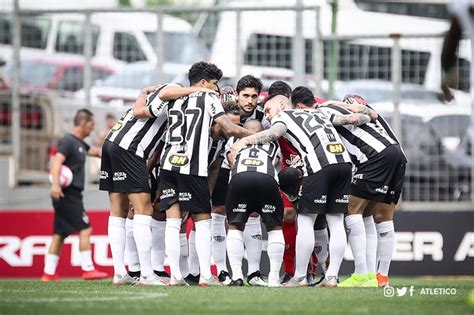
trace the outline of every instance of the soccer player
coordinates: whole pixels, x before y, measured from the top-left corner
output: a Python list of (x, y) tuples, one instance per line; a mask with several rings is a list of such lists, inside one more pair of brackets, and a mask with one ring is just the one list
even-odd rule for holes
[(151, 262), (152, 233), (150, 228), (152, 209), (150, 194), (151, 190), (149, 173), (146, 162), (149, 156), (155, 149), (166, 127), (167, 117), (167, 104), (161, 100), (166, 99), (180, 97), (203, 89), (198, 87), (187, 87), (165, 84), (158, 87), (148, 87), (141, 91), (133, 107), (124, 114), (110, 131), (105, 140), (102, 149), (101, 173), (99, 189), (108, 191), (111, 208), (108, 231), (114, 265), (114, 274), (113, 285), (119, 285), (137, 282), (127, 274), (124, 263), (124, 253), (126, 238), (125, 223), (130, 201), (134, 209), (133, 234), (137, 248), (141, 273), (140, 284), (147, 285), (168, 285), (167, 281), (154, 274)]
[[(186, 285), (179, 267), (180, 250), (179, 245), (179, 232), (181, 225), (181, 211), (188, 211), (191, 215), (195, 224), (196, 232), (196, 246), (200, 268), (200, 278), (199, 285), (203, 286), (212, 285), (220, 285), (218, 279), (212, 276), (210, 269), (211, 247), (211, 215), (210, 194), (207, 180), (210, 127), (213, 121), (217, 123), (227, 135), (243, 136), (253, 133), (232, 123), (225, 114), (219, 99), (212, 93), (197, 92), (185, 97), (170, 101), (168, 105), (168, 138), (161, 158), (160, 181), (160, 205), (161, 211), (166, 211), (167, 221), (165, 236), (165, 248), (170, 266), (171, 274), (170, 285)], [(198, 62), (191, 67), (188, 74), (190, 85), (203, 87), (214, 90), (218, 81), (222, 76), (222, 71), (213, 64), (205, 62)]]
[(347, 192), (349, 188), (351, 171), (350, 158), (343, 145), (333, 125), (356, 124), (361, 124), (370, 120), (369, 116), (361, 114), (335, 115), (332, 124), (323, 112), (316, 110), (294, 110), (288, 98), (278, 95), (268, 100), (265, 104), (265, 114), (272, 124), (271, 128), (252, 136), (241, 139), (232, 146), (231, 158), (235, 157), (242, 148), (250, 144), (261, 144), (273, 141), (283, 136), (297, 149), (303, 162), (304, 175), (298, 207), (298, 231), (296, 243), (296, 268), (294, 277), (284, 285), (289, 286), (307, 286), (306, 272), (309, 260), (314, 248), (314, 238), (313, 227), (318, 213), (325, 214), (331, 234), (331, 238), (329, 243), (331, 259), (331, 263), (326, 274), (326, 286), (337, 287), (337, 275), (342, 261), (346, 243), (343, 221), (343, 216), (347, 209)]
[[(244, 243), (243, 230), (251, 212), (256, 211), (260, 214), (268, 232), (268, 247), (267, 251), (270, 261), (270, 271), (268, 281), (268, 287), (280, 287), (279, 273), (283, 259), (284, 245), (284, 239), (281, 227), (283, 216), (283, 204), (279, 193), (277, 173), (274, 167), (274, 162), (277, 157), (278, 149), (278, 142), (274, 141), (266, 144), (256, 145), (248, 145), (241, 150), (234, 160), (229, 160), (233, 164), (231, 178), (225, 206), (229, 224), (227, 249), (233, 276), (232, 286), (243, 286), (242, 261), (244, 254)], [(261, 123), (256, 120), (247, 120), (244, 127), (262, 131)]]
[[(75, 114), (74, 121), (74, 126), (72, 133), (68, 134), (59, 140), (57, 153), (54, 155), (51, 166), (52, 183), (51, 188), (51, 194), (53, 206), (55, 214), (54, 219), (54, 234), (48, 252), (45, 257), (44, 273), (40, 281), (54, 281), (59, 279), (56, 271), (59, 260), (59, 256), (66, 237), (75, 232), (79, 232), (79, 247), (81, 258), (82, 278), (88, 280), (107, 278), (108, 275), (95, 269), (92, 259), (90, 237), (92, 230), (89, 223), (89, 219), (84, 209), (82, 197), (82, 192), (84, 188), (85, 172), (84, 168), (86, 155), (100, 157), (100, 149), (96, 147), (91, 147), (83, 141), (92, 131), (94, 127), (94, 120), (93, 113), (86, 109), (81, 109)], [(60, 181), (60, 172), (62, 165), (69, 167), (73, 174), (73, 179), (71, 184), (66, 188), (61, 188)]]
[(346, 95), (342, 104), (332, 101), (319, 108), (329, 115), (347, 114), (354, 111), (365, 112), (371, 116), (371, 121), (359, 126), (340, 126), (336, 127), (348, 151), (351, 155), (352, 161), (356, 169), (351, 187), (348, 214), (345, 219), (347, 228), (350, 232), (348, 237), (354, 257), (355, 270), (352, 276), (339, 284), (339, 287), (374, 287), (388, 285), (388, 272), (395, 244), (393, 218), (393, 213), (401, 193), (407, 160), (396, 137), (385, 119), (370, 108), (365, 100), (357, 95)]

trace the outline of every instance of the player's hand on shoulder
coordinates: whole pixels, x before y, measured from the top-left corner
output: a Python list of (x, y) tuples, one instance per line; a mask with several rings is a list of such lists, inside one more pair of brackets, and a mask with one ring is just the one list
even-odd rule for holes
[(55, 184), (53, 183), (51, 187), (51, 197), (56, 200), (58, 200), (62, 197), (64, 197), (64, 194), (60, 185), (59, 184)]

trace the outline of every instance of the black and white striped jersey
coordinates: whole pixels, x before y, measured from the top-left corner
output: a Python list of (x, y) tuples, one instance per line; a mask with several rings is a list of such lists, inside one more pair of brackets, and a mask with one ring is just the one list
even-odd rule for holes
[[(372, 158), (389, 146), (398, 142), (393, 132), (386, 121), (379, 114), (379, 118), (375, 122), (371, 122), (358, 126), (351, 125), (337, 126), (335, 127), (342, 139), (345, 146), (351, 157), (352, 162), (356, 167)], [(351, 114), (352, 112), (341, 106), (335, 105), (329, 105), (318, 108), (329, 116), (330, 116), (331, 122), (335, 115), (340, 115)]]
[(275, 160), (277, 157), (279, 147), (277, 142), (275, 141), (265, 144), (249, 145), (243, 148), (237, 155), (231, 171), (231, 176), (245, 172), (257, 172), (271, 176), (278, 182), (278, 175), (274, 165)]
[(316, 173), (324, 167), (328, 165), (342, 163), (350, 163), (351, 161), (349, 154), (345, 148), (341, 138), (325, 113), (317, 109), (294, 109), (281, 112), (272, 119), (272, 125), (282, 123), (286, 125), (288, 131), (282, 136), (289, 141), (300, 154), (303, 164), (304, 177)]
[(187, 175), (207, 176), (208, 172), (208, 164), (210, 129), (213, 120), (225, 114), (221, 103), (218, 97), (213, 94), (205, 92), (197, 92), (187, 96), (169, 102), (168, 107), (168, 137), (161, 158), (161, 166), (163, 169)]
[(209, 145), (208, 164), (209, 166), (220, 157), (224, 157), (225, 149), (228, 139), (225, 139), (213, 140), (211, 136), (209, 139)]
[(133, 108), (131, 108), (123, 115), (109, 132), (105, 139), (118, 145), (124, 149), (133, 153), (142, 158), (147, 159), (151, 152), (156, 148), (157, 144), (166, 128), (167, 116), (167, 102), (159, 99), (158, 94), (162, 89), (171, 84), (164, 84), (148, 95), (146, 103), (152, 116), (151, 118), (137, 119), (133, 114)]
[(263, 129), (267, 129), (271, 126), (270, 122), (266, 119), (263, 109), (260, 105), (257, 105), (253, 112), (250, 116), (243, 118), (245, 117), (241, 117), (240, 122), (242, 124), (246, 122), (248, 120), (252, 120), (254, 119), (259, 121), (262, 123)]

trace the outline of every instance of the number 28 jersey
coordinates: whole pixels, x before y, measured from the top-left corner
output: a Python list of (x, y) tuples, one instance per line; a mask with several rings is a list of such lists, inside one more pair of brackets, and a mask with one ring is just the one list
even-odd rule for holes
[(161, 158), (161, 162), (162, 169), (180, 173), (180, 174), (202, 176), (207, 177), (208, 173), (208, 161), (210, 128), (213, 120), (225, 114), (223, 107), (218, 97), (213, 94), (205, 92), (197, 92), (170, 102), (168, 103), (168, 130), (166, 142)]
[(327, 165), (342, 163), (351, 163), (350, 157), (344, 146), (342, 141), (336, 130), (325, 113), (317, 109), (296, 109), (294, 110), (287, 110), (279, 113), (276, 117), (272, 119), (272, 125), (279, 123), (283, 123), (287, 128), (287, 132), (282, 136), (289, 141), (300, 154), (303, 165), (304, 177), (316, 173)]

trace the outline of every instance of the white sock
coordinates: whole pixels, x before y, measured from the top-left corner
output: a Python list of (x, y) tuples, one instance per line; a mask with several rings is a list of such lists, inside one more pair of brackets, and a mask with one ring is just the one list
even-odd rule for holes
[(337, 277), (339, 272), (340, 267), (343, 259), (346, 246), (347, 245), (346, 236), (344, 225), (344, 214), (340, 213), (336, 213), (334, 214), (326, 214), (326, 218), (331, 236), (329, 241), (330, 263), (327, 271), (325, 276), (333, 276)]
[(326, 273), (326, 263), (328, 256), (329, 237), (327, 228), (322, 229), (314, 231), (315, 243), (314, 251), (318, 260), (318, 264), (322, 267), (324, 272)]
[(44, 273), (50, 275), (55, 275), (59, 260), (59, 256), (53, 254), (49, 254), (49, 253), (45, 255), (45, 260)]
[(348, 238), (352, 251), (354, 257), (355, 271), (356, 274), (365, 275), (367, 274), (366, 257), (366, 237), (364, 223), (362, 218), (362, 214), (354, 214), (346, 216), (345, 220), (348, 232)]
[(91, 250), (86, 250), (84, 251), (80, 251), (81, 261), (81, 269), (84, 271), (90, 271), (94, 270), (94, 265), (92, 259), (92, 254)]
[(305, 277), (306, 277), (309, 260), (313, 251), (314, 247), (314, 223), (317, 217), (317, 214), (298, 214), (297, 221), (297, 232), (296, 241), (295, 270), (294, 279), (300, 280)]
[(210, 266), (211, 260), (211, 218), (206, 220), (202, 220), (198, 222), (195, 222), (196, 232), (196, 249), (199, 261), (200, 273), (204, 279), (208, 279), (212, 277)]
[(380, 223), (376, 224), (377, 233), (378, 235), (377, 254), (379, 263), (378, 270), (379, 273), (384, 276), (388, 276), (390, 265), (391, 262), (395, 244), (395, 237), (394, 226), (393, 221), (387, 221)]
[(285, 246), (285, 242), (282, 230), (274, 230), (268, 232), (268, 240), (267, 253), (269, 258), (270, 264), (270, 269), (268, 277), (269, 281), (275, 282), (279, 280), (281, 265), (283, 261), (283, 258)]
[(188, 243), (186, 235), (186, 233), (182, 233), (179, 235), (180, 241), (180, 258), (179, 262), (181, 274), (185, 277), (189, 274), (188, 257), (189, 250), (188, 249)]
[(376, 273), (376, 268), (377, 246), (377, 233), (375, 224), (372, 216), (369, 216), (364, 218), (363, 217), (366, 235), (366, 255), (367, 273)]
[(127, 218), (125, 223), (126, 237), (125, 256), (125, 260), (128, 265), (128, 270), (131, 272), (140, 272), (140, 266), (137, 248), (133, 234), (133, 220), (128, 218)]
[(227, 250), (229, 261), (231, 267), (232, 273), (232, 280), (244, 279), (242, 269), (242, 262), (244, 255), (244, 249), (243, 232), (238, 230), (229, 230), (227, 236)]
[(211, 233), (212, 239), (212, 257), (216, 265), (218, 272), (223, 271), (227, 271), (226, 258), (226, 237), (225, 216), (217, 213), (212, 213)]
[(135, 214), (133, 221), (133, 233), (138, 252), (140, 268), (141, 272), (141, 276), (145, 277), (149, 276), (153, 274), (153, 270), (151, 264), (151, 250), (152, 244), (151, 221), (151, 216), (145, 215)]
[(126, 239), (125, 226), (125, 219), (120, 217), (109, 216), (108, 223), (108, 237), (111, 250), (114, 268), (114, 273), (117, 275), (123, 275), (128, 274), (125, 267), (124, 256)]
[(200, 273), (199, 266), (199, 260), (197, 255), (196, 246), (196, 235), (195, 231), (191, 230), (188, 241), (189, 247), (188, 259), (189, 273), (194, 276), (196, 276)]
[(151, 255), (152, 266), (154, 270), (159, 271), (164, 271), (165, 249), (165, 239), (166, 221), (159, 221), (152, 218), (151, 224), (152, 238), (152, 250)]
[(175, 279), (180, 280), (183, 278), (180, 269), (180, 238), (181, 218), (166, 218), (165, 243), (165, 251), (168, 262), (170, 269), (171, 276), (175, 277)]
[(262, 249), (262, 230), (260, 220), (260, 216), (256, 217), (249, 217), (244, 229), (243, 234), (245, 249), (247, 253), (248, 269), (248, 275), (260, 270), (260, 264)]

